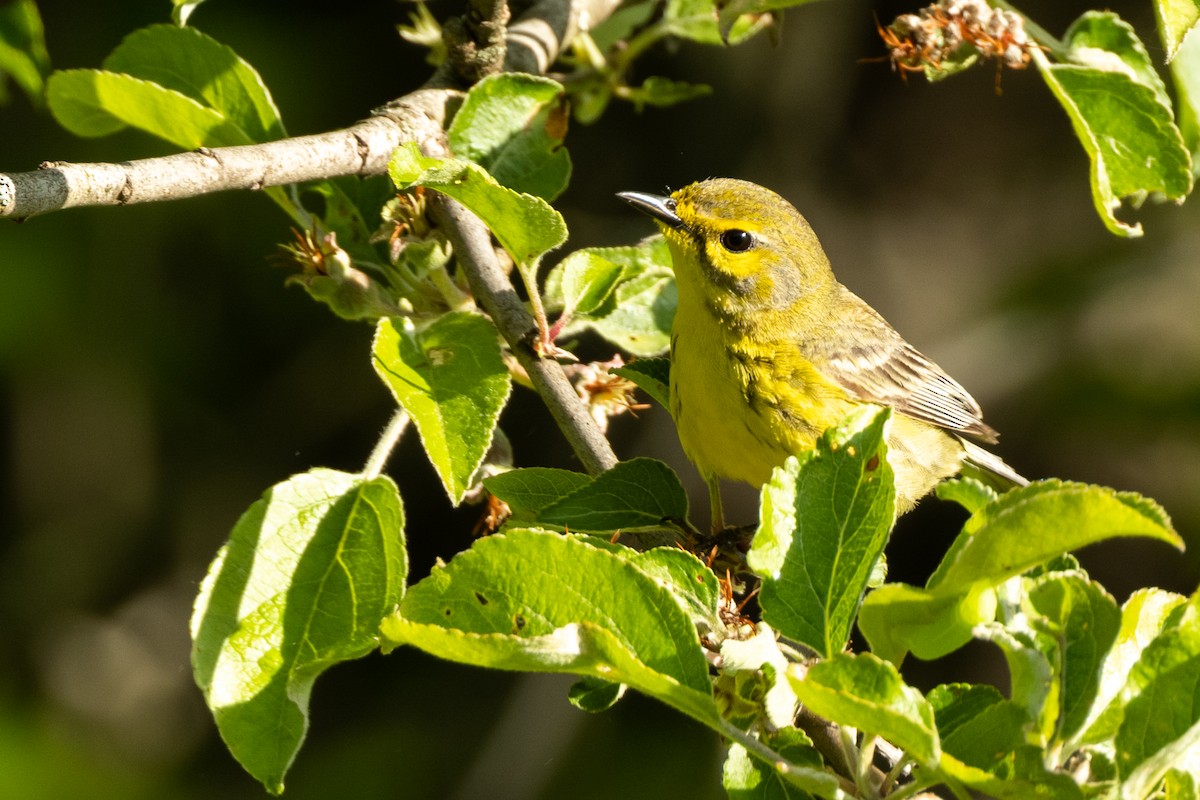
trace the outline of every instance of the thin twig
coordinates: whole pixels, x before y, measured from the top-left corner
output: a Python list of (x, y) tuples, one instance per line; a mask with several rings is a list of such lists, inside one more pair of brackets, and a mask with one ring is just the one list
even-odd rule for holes
[(362, 472), (364, 480), (372, 480), (381, 474), (389, 458), (407, 427), (410, 420), (408, 413), (402, 408), (397, 408), (378, 440), (371, 453)]
[(602, 472), (617, 464), (617, 459), (607, 440), (597, 427), (559, 364), (536, 355), (530, 345), (537, 327), (497, 260), (488, 229), (474, 214), (452, 199), (439, 195), (430, 204), (431, 216), (447, 234), (460, 265), (464, 269), (474, 295), (494, 321), (549, 410), (585, 469), (593, 475)]

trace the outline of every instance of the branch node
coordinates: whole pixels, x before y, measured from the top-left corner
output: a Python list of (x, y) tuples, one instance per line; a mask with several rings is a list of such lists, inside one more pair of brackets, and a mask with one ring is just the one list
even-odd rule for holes
[(117, 205), (125, 205), (129, 203), (134, 193), (134, 187), (131, 175), (127, 172), (125, 175), (125, 179), (121, 189), (117, 194), (116, 201)]
[(366, 173), (371, 152), (370, 143), (359, 133), (356, 130), (353, 135), (360, 164), (358, 172), (361, 175)]
[(482, 78), (503, 71), (507, 52), (506, 29), (511, 15), (506, 0), (470, 0), (466, 15), (448, 19), (443, 28), (443, 40), (446, 46), (449, 62), (460, 79), (467, 85), (473, 84)]

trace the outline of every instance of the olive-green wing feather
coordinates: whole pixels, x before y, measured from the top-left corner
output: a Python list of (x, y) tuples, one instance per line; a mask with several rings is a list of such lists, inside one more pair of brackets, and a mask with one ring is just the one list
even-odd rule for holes
[(818, 368), (861, 400), (888, 406), (906, 415), (955, 432), (971, 435), (987, 442), (997, 442), (997, 433), (983, 422), (980, 407), (966, 390), (939, 367), (910, 345), (876, 312), (847, 290), (848, 307), (855, 312), (846, 315), (838, 322), (838, 336), (813, 344), (817, 351), (808, 354)]

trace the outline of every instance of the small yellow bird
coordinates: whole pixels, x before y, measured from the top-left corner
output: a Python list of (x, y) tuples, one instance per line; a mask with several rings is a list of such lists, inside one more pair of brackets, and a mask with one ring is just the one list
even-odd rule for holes
[(887, 440), (889, 461), (894, 470), (898, 515), (910, 509), (939, 482), (968, 467), (997, 478), (1004, 486), (1028, 483), (999, 458), (964, 437), (995, 443), (997, 433), (983, 422), (979, 405), (959, 384), (909, 344), (877, 312), (837, 281), (815, 233), (798, 211), (778, 194), (750, 182), (715, 178), (686, 186), (667, 197), (631, 191), (617, 195), (657, 221), (671, 250), (679, 300), (671, 336), (670, 408), (683, 449), (708, 482), (714, 529), (724, 528), (718, 479), (725, 477), (761, 486), (787, 457), (813, 448), (818, 437), (856, 407), (868, 403), (894, 409)]

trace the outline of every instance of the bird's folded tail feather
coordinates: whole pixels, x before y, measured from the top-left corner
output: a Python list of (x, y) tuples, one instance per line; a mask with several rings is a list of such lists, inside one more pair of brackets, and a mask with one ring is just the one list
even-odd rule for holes
[(1018, 473), (998, 456), (968, 440), (963, 439), (962, 442), (965, 452), (963, 467), (963, 474), (982, 480), (986, 484), (1000, 491), (1004, 491), (1016, 487), (1029, 485), (1029, 481)]

